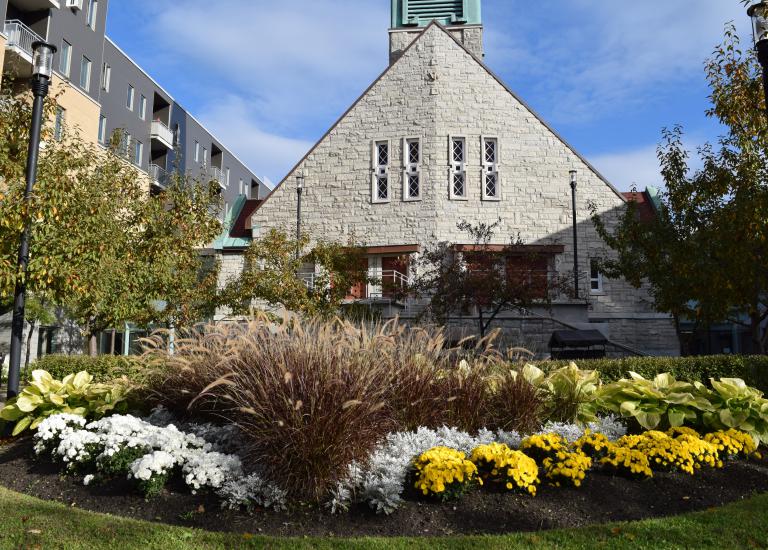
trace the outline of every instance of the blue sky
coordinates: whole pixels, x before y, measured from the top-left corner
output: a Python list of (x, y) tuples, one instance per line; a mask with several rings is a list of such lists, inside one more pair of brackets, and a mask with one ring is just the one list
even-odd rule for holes
[[(111, 0), (107, 34), (258, 174), (277, 182), (387, 65), (388, 46), (389, 0), (294, 0), (290, 2), (250, 0)], [(683, 124), (690, 148), (716, 138), (720, 129), (703, 115), (709, 101), (702, 63), (721, 40), (725, 22), (735, 21), (747, 45), (751, 40), (747, 18), (739, 0), (547, 0), (483, 0), (483, 16), (486, 32), (486, 63), (620, 189), (661, 184), (655, 152), (662, 127)]]

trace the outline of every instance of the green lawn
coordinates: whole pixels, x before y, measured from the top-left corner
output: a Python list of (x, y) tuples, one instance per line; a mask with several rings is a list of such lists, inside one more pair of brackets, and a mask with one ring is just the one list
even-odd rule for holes
[(464, 537), (436, 539), (280, 539), (242, 535), (220, 534), (167, 526), (88, 512), (22, 495), (0, 488), (0, 548), (60, 548), (68, 550), (121, 549), (145, 548), (158, 549), (258, 548), (282, 549), (307, 548), (442, 549), (447, 548), (505, 549), (514, 548), (603, 548), (612, 550), (626, 548), (689, 548), (693, 549), (768, 548), (768, 494), (720, 509), (668, 519), (568, 530), (494, 537)]

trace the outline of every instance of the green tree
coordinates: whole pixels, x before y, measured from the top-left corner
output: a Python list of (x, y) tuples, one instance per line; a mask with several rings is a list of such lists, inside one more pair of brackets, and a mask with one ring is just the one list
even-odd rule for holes
[[(94, 335), (99, 331), (122, 325), (125, 321), (161, 322), (171, 315), (178, 326), (193, 322), (215, 302), (215, 294), (202, 296), (212, 289), (209, 280), (216, 265), (208, 267), (198, 251), (216, 237), (221, 227), (216, 216), (219, 202), (214, 185), (177, 176), (166, 191), (153, 196), (149, 195), (149, 178), (119, 156), (116, 146), (103, 150), (82, 140), (75, 129), (66, 129), (61, 140), (55, 140), (50, 122), (43, 129), (38, 181), (29, 208), (24, 205), (24, 171), (31, 105), (5, 87), (0, 98), (0, 302), (7, 304), (20, 277), (16, 264), (19, 238), (25, 222), (31, 226), (31, 245), (27, 284), (28, 291), (48, 304), (63, 306), (70, 317), (80, 325), (92, 353), (96, 352)], [(150, 307), (153, 299), (164, 299), (172, 306), (158, 314)], [(46, 103), (46, 120), (52, 121), (57, 102), (55, 96)]]
[(476, 317), (478, 330), (481, 337), (485, 336), (501, 312), (510, 311), (525, 312), (535, 307), (550, 307), (554, 298), (568, 293), (572, 274), (552, 275), (549, 268), (549, 258), (546, 254), (527, 248), (519, 236), (511, 239), (508, 245), (492, 245), (491, 240), (500, 223), (472, 225), (463, 220), (457, 227), (468, 235), (473, 244), (463, 245), (452, 243), (441, 243), (424, 252), (417, 263), (417, 276), (412, 288), (417, 294), (429, 298), (430, 302), (424, 314), (429, 315), (444, 325), (458, 315)]
[(761, 69), (752, 50), (743, 51), (733, 25), (727, 25), (724, 40), (706, 63), (707, 78), (711, 89), (711, 106), (705, 114), (721, 123), (726, 130), (716, 145), (706, 144), (697, 151), (703, 166), (699, 171), (689, 168), (689, 155), (682, 143), (682, 128), (666, 129), (658, 153), (666, 186), (662, 194), (659, 215), (650, 222), (640, 221), (633, 203), (620, 217), (616, 226), (597, 215), (592, 216), (598, 232), (617, 253), (617, 258), (603, 261), (608, 276), (625, 278), (637, 287), (649, 282), (656, 307), (679, 318), (689, 318), (706, 325), (725, 319), (749, 326), (755, 349), (764, 354), (768, 343), (762, 326), (768, 316), (768, 273), (763, 262), (768, 255), (768, 125), (766, 118)]
[(253, 307), (263, 304), (271, 308), (282, 308), (311, 317), (320, 316), (328, 317), (340, 314), (343, 302), (354, 285), (370, 282), (363, 249), (352, 241), (345, 244), (323, 241), (315, 242), (311, 247), (308, 235), (303, 235), (299, 241), (288, 236), (284, 231), (272, 229), (262, 238), (254, 241), (245, 253), (244, 268), (240, 276), (228, 282), (222, 292), (223, 302), (236, 315), (250, 313)]

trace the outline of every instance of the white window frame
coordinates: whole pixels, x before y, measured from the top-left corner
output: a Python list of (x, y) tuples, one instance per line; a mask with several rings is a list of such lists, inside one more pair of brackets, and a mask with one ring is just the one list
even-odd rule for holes
[(63, 138), (65, 122), (66, 114), (66, 110), (58, 105), (56, 109), (54, 128), (54, 139), (60, 142)]
[(102, 80), (102, 88), (105, 92), (109, 92), (110, 88), (111, 80), (111, 66), (107, 63), (103, 63)]
[(202, 164), (203, 168), (207, 168), (208, 166), (208, 150), (205, 146), (202, 149)]
[(199, 141), (195, 141), (195, 147), (194, 158), (195, 162), (199, 163), (200, 161), (200, 145)]
[(147, 106), (147, 98), (142, 94), (140, 95), (139, 112), (139, 118), (142, 120), (146, 120)]
[[(482, 167), (481, 186), (481, 192), (482, 200), (496, 202), (501, 201), (502, 195), (501, 181), (500, 160), (501, 156), (500, 151), (500, 139), (496, 136), (481, 136), (481, 163)], [(496, 196), (488, 196), (486, 183), (488, 175), (495, 176), (496, 180)], [(495, 158), (493, 162), (489, 161), (486, 156), (486, 144), (491, 141), (495, 143)]]
[[(402, 140), (403, 185), (403, 201), (408, 202), (418, 201), (422, 200), (424, 185), (422, 170), (421, 168), (423, 156), (422, 141), (420, 137), (407, 137)], [(410, 178), (415, 176), (419, 179), (418, 194), (414, 195), (410, 195)], [(415, 143), (418, 145), (418, 157), (415, 163), (410, 157), (410, 146)]]
[[(392, 158), (392, 151), (391, 140), (385, 139), (381, 139), (372, 141), (371, 150), (371, 168), (372, 172), (371, 187), (371, 199), (373, 204), (381, 204), (391, 202), (392, 188), (390, 169)], [(387, 197), (383, 199), (379, 197), (378, 188), (379, 178), (387, 178)], [(379, 146), (387, 145), (387, 164), (379, 164)]]
[(86, 25), (94, 31), (96, 27), (97, 21), (98, 0), (89, 0), (88, 7), (88, 13), (86, 19)]
[(239, 185), (238, 190), (239, 188), (239, 193), (238, 193), (240, 196), (244, 195), (245, 188), (244, 186), (244, 182), (243, 178), (239, 178)]
[[(590, 294), (595, 295), (601, 295), (605, 293), (604, 286), (604, 277), (602, 272), (597, 268), (597, 277), (594, 277), (595, 265), (598, 261), (596, 258), (590, 258)], [(593, 283), (597, 282), (598, 288), (593, 288)]]
[[(468, 141), (465, 136), (451, 135), (448, 140), (449, 181), (449, 198), (452, 200), (467, 201), (469, 189), (467, 175), (467, 149)], [(454, 183), (455, 177), (460, 174), (464, 176), (464, 195), (457, 195), (454, 191)], [(460, 140), (463, 142), (463, 158), (461, 162), (455, 160), (454, 153), (454, 142)]]
[(71, 71), (72, 46), (66, 39), (62, 39), (62, 45), (60, 53), (59, 66), (59, 70), (65, 78), (70, 78)]
[(126, 159), (130, 159), (132, 138), (131, 134), (127, 132), (123, 132), (121, 143), (121, 148), (120, 152), (122, 157)]
[(231, 176), (230, 168), (228, 167), (226, 167), (225, 171), (225, 175), (226, 187), (229, 188), (230, 184), (230, 174)]
[(106, 144), (106, 135), (107, 117), (103, 115), (100, 115), (99, 123), (98, 136), (98, 141), (102, 144)]
[(144, 146), (143, 142), (136, 140), (135, 139), (133, 149), (133, 153), (134, 157), (133, 162), (136, 166), (141, 167), (143, 162)]
[(85, 91), (89, 93), (91, 85), (92, 67), (93, 63), (87, 56), (83, 55), (81, 62), (80, 87)]
[(126, 106), (129, 111), (134, 111), (135, 101), (135, 90), (134, 86), (129, 84), (128, 87), (128, 93)]

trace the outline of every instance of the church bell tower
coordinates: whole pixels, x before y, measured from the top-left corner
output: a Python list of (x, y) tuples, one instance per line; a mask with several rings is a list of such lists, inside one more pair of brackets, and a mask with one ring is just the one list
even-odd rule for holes
[(434, 20), (445, 26), (451, 34), (481, 60), (484, 56), (483, 43), (483, 30), (481, 12), (481, 0), (391, 0), (390, 57), (390, 63), (394, 63), (422, 30)]

